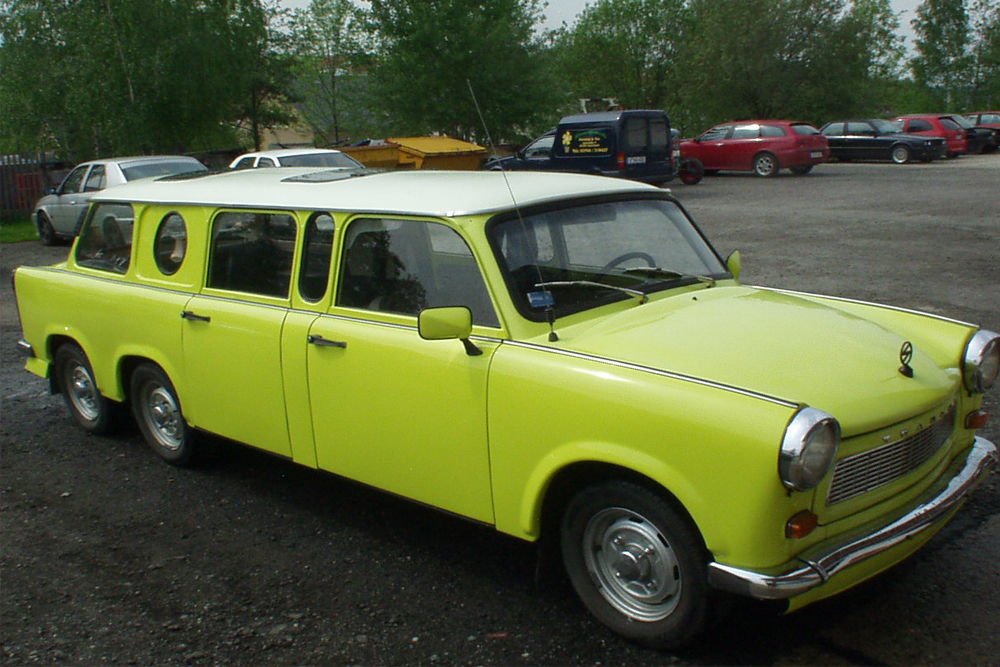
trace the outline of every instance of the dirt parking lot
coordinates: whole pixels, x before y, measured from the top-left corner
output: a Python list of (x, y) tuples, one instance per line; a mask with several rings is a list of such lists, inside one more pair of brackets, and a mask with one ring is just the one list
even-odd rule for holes
[[(758, 605), (741, 606), (707, 643), (680, 655), (651, 652), (629, 644), (594, 623), (558, 578), (537, 575), (535, 549), (494, 532), (238, 446), (213, 442), (207, 462), (194, 469), (176, 469), (161, 463), (132, 431), (112, 437), (88, 437), (73, 425), (59, 397), (49, 396), (44, 382), (24, 372), (13, 345), (19, 336), (8, 276), (14, 266), (56, 262), (67, 250), (30, 243), (0, 246), (0, 657), (5, 664), (255, 665), (260, 664), (576, 664), (994, 664), (1000, 652), (1000, 486), (996, 472), (949, 527), (914, 558), (853, 592), (789, 616), (775, 617)], [(803, 177), (726, 175), (672, 188), (722, 254), (741, 249), (745, 282), (860, 298), (944, 314), (1000, 331), (1000, 154), (922, 165), (828, 164)], [(995, 417), (983, 434), (996, 443), (1000, 437), (1000, 392), (993, 390), (987, 406)]]

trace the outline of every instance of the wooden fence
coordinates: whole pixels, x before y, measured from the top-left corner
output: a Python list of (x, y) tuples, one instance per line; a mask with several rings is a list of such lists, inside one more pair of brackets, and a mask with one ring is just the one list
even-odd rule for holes
[(38, 161), (20, 157), (0, 155), (0, 219), (9, 219), (29, 216), (35, 203), (49, 185), (45, 173)]

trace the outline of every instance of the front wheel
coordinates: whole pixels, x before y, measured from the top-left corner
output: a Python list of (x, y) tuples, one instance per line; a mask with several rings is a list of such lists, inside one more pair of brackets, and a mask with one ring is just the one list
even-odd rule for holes
[(772, 177), (777, 175), (780, 169), (778, 161), (775, 155), (767, 152), (762, 152), (755, 156), (753, 162), (753, 170), (756, 175), (762, 177)]
[(58, 348), (54, 360), (54, 371), (57, 384), (74, 419), (85, 431), (99, 435), (111, 432), (115, 424), (114, 415), (114, 405), (99, 392), (92, 368), (86, 355), (81, 348), (74, 344), (68, 343)]
[(678, 170), (679, 177), (682, 183), (686, 185), (695, 185), (701, 181), (705, 173), (703, 165), (697, 158), (686, 158), (681, 161)]
[(645, 487), (622, 481), (609, 481), (585, 488), (572, 499), (566, 508), (561, 527), (561, 546), (563, 561), (572, 585), (589, 611), (611, 629), (629, 639), (653, 648), (679, 648), (692, 642), (706, 629), (710, 615), (710, 595), (706, 571), (707, 555), (695, 530), (671, 503)]
[(897, 164), (905, 164), (910, 161), (910, 150), (907, 146), (901, 145), (897, 145), (892, 148), (891, 155), (892, 161)]
[(162, 458), (169, 463), (176, 465), (185, 465), (191, 462), (195, 453), (194, 435), (183, 416), (180, 402), (170, 380), (159, 367), (148, 363), (140, 366), (133, 372), (130, 385), (130, 396), (134, 417), (148, 445)]

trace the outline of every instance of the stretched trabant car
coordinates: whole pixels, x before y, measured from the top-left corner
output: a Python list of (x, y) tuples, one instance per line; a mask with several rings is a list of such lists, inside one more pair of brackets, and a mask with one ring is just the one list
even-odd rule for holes
[(963, 322), (874, 304), (740, 284), (738, 255), (722, 260), (674, 197), (655, 187), (617, 179), (572, 174), (312, 171), (250, 170), (124, 185), (96, 195), (67, 261), (50, 267), (19, 268), (14, 277), (28, 371), (49, 380), (81, 427), (96, 434), (111, 430), (126, 403), (152, 449), (169, 463), (188, 464), (197, 450), (196, 431), (212, 432), (482, 523), (524, 540), (550, 540), (585, 606), (613, 630), (650, 647), (678, 647), (698, 637), (728, 594), (786, 601), (789, 611), (851, 587), (909, 556), (945, 524), (996, 460), (996, 446), (975, 434), (986, 422), (980, 399), (998, 375), (1000, 336)]

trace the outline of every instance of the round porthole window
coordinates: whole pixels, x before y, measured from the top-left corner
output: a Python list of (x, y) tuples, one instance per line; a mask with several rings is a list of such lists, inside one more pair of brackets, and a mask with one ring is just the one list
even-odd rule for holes
[(163, 218), (157, 230), (154, 245), (155, 258), (157, 266), (164, 275), (171, 275), (177, 272), (182, 264), (186, 253), (187, 241), (186, 225), (182, 216), (178, 213), (172, 212)]

